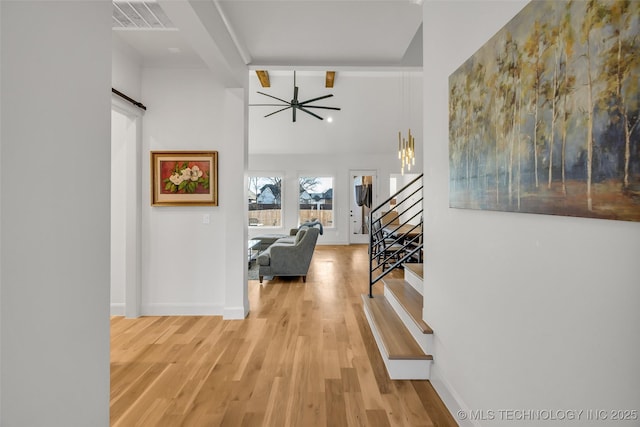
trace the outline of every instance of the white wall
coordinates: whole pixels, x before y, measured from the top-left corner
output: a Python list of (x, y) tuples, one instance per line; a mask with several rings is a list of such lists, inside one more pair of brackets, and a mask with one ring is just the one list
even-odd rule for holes
[(109, 207), (111, 2), (4, 2), (0, 3), (2, 21), (1, 74), (2, 78), (1, 190), (2, 201), (0, 270), (1, 274), (1, 370), (2, 410), (0, 424), (4, 426), (107, 426), (109, 422)]
[[(242, 318), (248, 309), (246, 302), (246, 267), (237, 268), (244, 256), (243, 248), (246, 244), (245, 220), (238, 224), (234, 223), (237, 212), (246, 210), (243, 193), (238, 191), (244, 175), (243, 158), (245, 154), (243, 100), (241, 96), (240, 109), (213, 73), (205, 69), (169, 69), (145, 68), (142, 74), (142, 96), (148, 108), (143, 123), (143, 188), (149, 189), (149, 152), (156, 150), (217, 150), (219, 154), (219, 207), (150, 207), (150, 191), (143, 191), (142, 210), (142, 314), (170, 315), (191, 314), (230, 314), (229, 310)], [(226, 286), (245, 290), (231, 298), (227, 295)], [(238, 248), (228, 248), (229, 234), (238, 242)], [(228, 192), (235, 187), (237, 195)], [(205, 215), (210, 223), (204, 223)]]
[(302, 155), (249, 155), (249, 174), (255, 176), (272, 176), (277, 175), (283, 177), (283, 226), (278, 228), (270, 227), (249, 227), (249, 236), (274, 233), (281, 234), (288, 234), (290, 229), (298, 227), (298, 195), (299, 191), (298, 178), (302, 176), (314, 175), (334, 177), (334, 203), (335, 227), (329, 228), (324, 227), (324, 234), (319, 237), (318, 244), (349, 244), (350, 221), (349, 212), (350, 208), (349, 193), (352, 189), (348, 172), (353, 169), (366, 169), (377, 170), (377, 199), (381, 201), (389, 197), (389, 178), (391, 173), (395, 172), (395, 164), (393, 156), (387, 155), (361, 153), (363, 154), (345, 154), (338, 156), (334, 156), (326, 154)]
[(128, 138), (130, 134), (129, 128), (132, 123), (125, 115), (116, 111), (112, 111), (111, 116), (111, 236), (111, 266), (110, 270), (111, 306), (111, 315), (124, 315), (126, 273), (124, 268), (126, 260), (126, 192), (129, 181), (126, 172), (127, 155), (126, 144), (136, 142)]
[[(3, 204), (1, 195), (2, 193), (2, 175), (0, 172), (0, 421), (3, 417), (2, 406), (3, 399), (2, 390), (2, 367), (3, 365), (2, 360), (3, 350), (2, 327), (2, 322), (1, 307), (3, 303), (3, 291), (2, 282), (3, 278), (2, 269), (2, 246), (3, 242), (2, 235), (2, 204)], [(0, 166), (2, 163), (2, 140), (3, 130), (2, 126), (3, 116), (2, 112), (3, 108), (3, 102), (0, 102)], [(0, 48), (0, 99), (2, 99), (3, 70), (2, 63), (2, 57), (1, 55), (2, 49)], [(3, 46), (2, 42), (3, 38), (3, 31), (1, 31), (2, 15), (3, 8), (0, 6), (0, 46)]]
[(112, 87), (139, 102), (145, 103), (141, 98), (141, 87), (142, 71), (141, 66), (142, 60), (137, 52), (126, 43), (113, 31), (112, 38)]
[[(447, 391), (457, 395), (459, 403), (472, 410), (533, 409), (563, 410), (568, 409), (640, 409), (640, 325), (638, 263), (640, 252), (640, 224), (602, 220), (452, 209), (448, 209), (448, 76), (525, 5), (525, 1), (426, 1), (424, 5), (424, 100), (425, 168), (425, 319), (435, 331), (434, 383), (448, 400)], [(515, 425), (496, 416), (495, 421), (484, 421), (481, 425)], [(626, 424), (609, 420), (598, 425)], [(544, 425), (556, 425), (560, 422), (545, 422)]]
[[(422, 191), (416, 191), (420, 182), (418, 182), (402, 193), (397, 198), (397, 203), (402, 203), (395, 209), (399, 212), (404, 212), (401, 216), (401, 221), (410, 223), (411, 224), (417, 224), (420, 222), (422, 215), (422, 203), (417, 203), (422, 195)], [(404, 175), (400, 174), (393, 174), (392, 176), (395, 180), (395, 191), (393, 191), (393, 184), (390, 188), (390, 192), (398, 191), (408, 185), (418, 177), (420, 173), (405, 173)], [(415, 202), (415, 206), (411, 207)]]
[[(346, 154), (389, 154), (391, 162), (397, 151), (399, 130), (406, 138), (409, 127), (416, 139), (416, 170), (421, 170), (422, 150), (422, 73), (418, 71), (361, 72), (347, 71), (337, 71), (334, 88), (324, 88), (325, 78), (324, 72), (296, 72), (300, 101), (330, 94), (335, 96), (311, 104), (314, 105), (340, 107), (341, 111), (325, 110), (313, 110), (326, 120), (319, 120), (302, 112), (298, 112), (297, 121), (293, 124), (291, 109), (265, 118), (266, 114), (276, 111), (278, 107), (251, 106), (249, 110), (249, 150), (251, 154), (330, 154), (334, 156)], [(255, 73), (251, 74), (249, 99), (251, 104), (271, 104), (279, 102), (255, 92), (260, 91), (287, 100), (293, 99), (293, 76), (291, 72), (271, 72), (270, 76), (271, 88), (261, 88)], [(396, 157), (397, 171), (400, 172), (400, 162)], [(333, 122), (326, 121), (329, 116), (333, 117)]]

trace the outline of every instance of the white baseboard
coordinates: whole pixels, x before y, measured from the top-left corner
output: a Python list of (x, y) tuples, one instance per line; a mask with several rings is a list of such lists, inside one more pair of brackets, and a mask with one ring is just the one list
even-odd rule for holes
[(111, 303), (110, 308), (110, 315), (113, 316), (125, 316), (125, 304), (123, 303)]
[(246, 309), (243, 307), (228, 307), (223, 309), (223, 320), (241, 320), (245, 319), (249, 312), (248, 308)]
[(141, 315), (146, 316), (202, 316), (223, 315), (223, 307), (210, 305), (186, 304), (175, 304), (154, 303), (150, 304), (143, 304), (141, 308)]
[[(476, 420), (470, 420), (468, 416), (470, 413), (468, 406), (464, 403), (458, 394), (442, 374), (437, 365), (437, 361), (435, 361), (431, 368), (431, 375), (430, 382), (453, 417), (460, 427), (482, 427), (480, 423)], [(464, 418), (459, 415), (464, 413)]]

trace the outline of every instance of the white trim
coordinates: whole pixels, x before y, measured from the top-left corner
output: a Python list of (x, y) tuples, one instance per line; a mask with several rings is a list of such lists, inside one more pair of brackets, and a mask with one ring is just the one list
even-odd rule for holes
[(146, 316), (188, 316), (192, 315), (203, 316), (219, 316), (223, 314), (224, 308), (220, 306), (201, 304), (182, 304), (160, 303), (150, 303), (148, 304), (143, 304), (141, 308), (141, 315)]
[(110, 308), (110, 315), (113, 316), (124, 316), (125, 314), (125, 304), (123, 303), (111, 303)]
[(131, 146), (127, 152), (126, 173), (134, 177), (136, 185), (128, 187), (126, 198), (126, 218), (125, 273), (126, 277), (125, 292), (124, 315), (131, 318), (140, 317), (141, 289), (141, 204), (142, 178), (141, 173), (142, 121), (144, 111), (118, 96), (112, 93), (112, 99), (111, 109), (127, 117), (134, 122), (136, 134), (135, 146)]
[(219, 0), (213, 0), (213, 2), (219, 15), (225, 26), (229, 35), (231, 38), (235, 46), (245, 65), (252, 63), (252, 58), (248, 52), (245, 46), (240, 42), (236, 32), (223, 11), (219, 4)]
[(245, 319), (249, 312), (249, 310), (244, 307), (226, 307), (223, 311), (223, 320), (241, 320)]
[(465, 420), (461, 420), (457, 413), (463, 413), (468, 416), (470, 412), (469, 408), (463, 401), (459, 395), (451, 385), (441, 373), (438, 367), (437, 363), (433, 363), (431, 371), (431, 377), (430, 381), (433, 387), (449, 411), (460, 427), (481, 427), (481, 424), (476, 420), (470, 420), (467, 416)]
[(140, 109), (129, 102), (125, 100), (119, 96), (112, 93), (112, 108), (120, 113), (130, 117), (142, 117), (144, 114), (144, 110)]
[(342, 240), (330, 241), (332, 240), (326, 240), (322, 242), (317, 242), (316, 246), (347, 246), (351, 244), (350, 242)]
[(421, 295), (423, 295), (423, 279), (410, 269), (405, 267), (404, 272), (404, 279)]

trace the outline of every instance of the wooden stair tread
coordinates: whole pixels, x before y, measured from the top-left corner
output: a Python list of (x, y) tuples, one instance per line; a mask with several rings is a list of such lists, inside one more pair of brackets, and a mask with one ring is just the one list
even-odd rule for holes
[(396, 313), (391, 305), (383, 295), (378, 295), (371, 299), (368, 295), (362, 295), (364, 307), (369, 314), (380, 336), (389, 360), (395, 359), (432, 360), (432, 356), (424, 353)]
[(423, 272), (424, 264), (422, 263), (407, 263), (403, 264), (404, 269), (408, 269), (410, 270), (416, 275), (422, 279), (423, 279)]
[(421, 332), (427, 334), (432, 334), (433, 330), (422, 320), (423, 302), (423, 297), (416, 289), (403, 279), (383, 279), (384, 284), (393, 294), (418, 327)]

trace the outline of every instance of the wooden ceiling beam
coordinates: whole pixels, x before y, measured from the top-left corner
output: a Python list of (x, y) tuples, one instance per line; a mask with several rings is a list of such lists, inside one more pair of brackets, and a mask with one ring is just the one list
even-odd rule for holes
[(335, 71), (327, 71), (326, 74), (326, 80), (325, 84), (326, 88), (333, 88), (334, 84), (335, 76)]
[(270, 87), (270, 82), (269, 78), (268, 71), (264, 70), (256, 70), (256, 74), (259, 80), (262, 87), (266, 88)]

